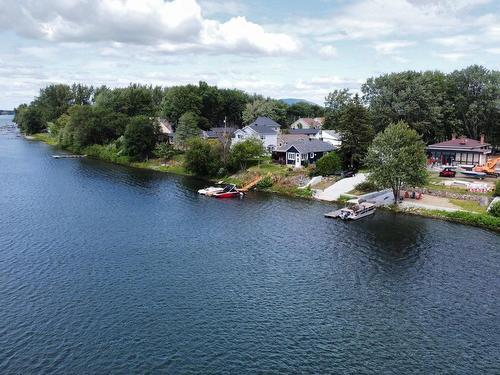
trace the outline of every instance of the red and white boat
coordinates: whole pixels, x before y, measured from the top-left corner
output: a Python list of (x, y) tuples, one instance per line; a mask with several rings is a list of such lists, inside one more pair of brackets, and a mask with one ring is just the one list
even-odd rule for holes
[(211, 196), (213, 197), (222, 199), (223, 198), (240, 198), (244, 196), (244, 193), (238, 190), (235, 185), (226, 185), (222, 191), (213, 193)]

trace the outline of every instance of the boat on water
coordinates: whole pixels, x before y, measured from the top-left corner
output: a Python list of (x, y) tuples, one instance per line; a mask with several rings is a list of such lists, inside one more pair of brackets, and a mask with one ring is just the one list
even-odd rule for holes
[(346, 207), (329, 213), (325, 214), (326, 217), (333, 218), (339, 218), (343, 220), (357, 220), (375, 213), (376, 208), (375, 204), (367, 202), (361, 199), (352, 199), (347, 202)]
[(212, 186), (202, 189), (198, 190), (198, 193), (202, 195), (211, 196), (216, 193), (219, 193), (223, 191), (225, 189), (222, 187), (216, 187)]
[(226, 198), (242, 198), (244, 195), (244, 193), (240, 191), (236, 188), (236, 185), (235, 185), (230, 184), (225, 186), (223, 190), (219, 192), (213, 193), (212, 196), (213, 197), (221, 199)]

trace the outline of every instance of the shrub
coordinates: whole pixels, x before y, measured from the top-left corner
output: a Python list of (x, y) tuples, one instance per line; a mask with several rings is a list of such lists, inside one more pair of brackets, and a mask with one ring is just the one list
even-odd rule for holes
[(366, 193), (373, 192), (378, 190), (378, 188), (376, 185), (376, 184), (371, 181), (365, 181), (355, 186), (355, 190)]
[(200, 138), (192, 138), (187, 144), (187, 150), (185, 154), (186, 166), (185, 164), (187, 170), (199, 176), (205, 176), (207, 177), (216, 176), (222, 167), (222, 145), (217, 141), (204, 140)]
[(492, 215), (496, 217), (500, 217), (500, 201), (496, 201), (498, 202), (493, 203), (489, 209), (488, 213), (489, 212)]
[(497, 181), (495, 186), (494, 195), (495, 196), (500, 196), (500, 181)]
[(316, 174), (325, 176), (333, 174), (340, 171), (342, 166), (341, 160), (339, 156), (334, 152), (330, 152), (319, 159), (316, 164)]
[(155, 149), (153, 151), (154, 156), (160, 159), (167, 160), (171, 159), (172, 157), (176, 155), (176, 151), (174, 149), (170, 144), (166, 143), (161, 143), (156, 145)]
[(257, 187), (260, 189), (267, 189), (273, 186), (273, 181), (271, 177), (272, 176), (265, 176), (257, 185)]

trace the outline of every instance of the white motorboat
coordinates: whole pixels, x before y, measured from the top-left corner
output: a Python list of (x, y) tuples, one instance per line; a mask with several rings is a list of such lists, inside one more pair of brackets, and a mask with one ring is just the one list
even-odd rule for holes
[(202, 189), (198, 190), (198, 193), (202, 195), (211, 196), (217, 193), (219, 193), (223, 191), (225, 189), (222, 187), (209, 187)]
[(352, 199), (347, 202), (346, 207), (329, 213), (325, 214), (326, 217), (333, 218), (339, 218), (343, 220), (356, 220), (365, 217), (374, 213), (376, 208), (375, 204), (367, 202), (361, 199)]
[(375, 212), (375, 205), (371, 203), (365, 202), (357, 199), (353, 199), (346, 202), (348, 203), (346, 207), (340, 210), (339, 217), (343, 220), (356, 220), (372, 214)]

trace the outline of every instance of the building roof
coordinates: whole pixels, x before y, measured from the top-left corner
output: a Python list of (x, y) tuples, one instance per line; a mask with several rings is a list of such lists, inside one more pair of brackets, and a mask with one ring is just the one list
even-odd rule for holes
[(169, 120), (160, 118), (158, 121), (160, 129), (160, 132), (164, 134), (174, 134), (173, 125)]
[(308, 126), (313, 127), (318, 127), (318, 128), (323, 126), (325, 118), (323, 117), (319, 117), (315, 118), (300, 118), (295, 122), (303, 122), (308, 124)]
[(268, 117), (258, 117), (255, 121), (250, 124), (249, 125), (249, 126), (254, 127), (275, 127), (279, 128), (282, 126), (270, 118)]
[(295, 134), (312, 135), (316, 135), (320, 130), (321, 129), (311, 128), (308, 128), (304, 129), (288, 129), (288, 133), (291, 134)]
[(231, 136), (237, 129), (236, 128), (228, 127), (214, 127), (214, 128), (202, 132), (202, 136), (206, 138), (217, 138), (221, 137), (226, 134), (227, 135)]
[(318, 140), (307, 140), (305, 141), (298, 141), (291, 143), (286, 144), (276, 149), (277, 152), (287, 152), (292, 146), (300, 153), (323, 152), (334, 151), (335, 147), (329, 143)]
[(341, 135), (339, 133), (334, 130), (322, 130), (322, 135), (325, 134), (326, 134), (331, 137), (334, 138), (340, 139), (341, 137)]
[(450, 140), (430, 145), (426, 148), (431, 149), (438, 149), (461, 150), (468, 150), (481, 152), (485, 151), (489, 148), (490, 144), (486, 143), (482, 143), (478, 140), (467, 138), (458, 138)]

